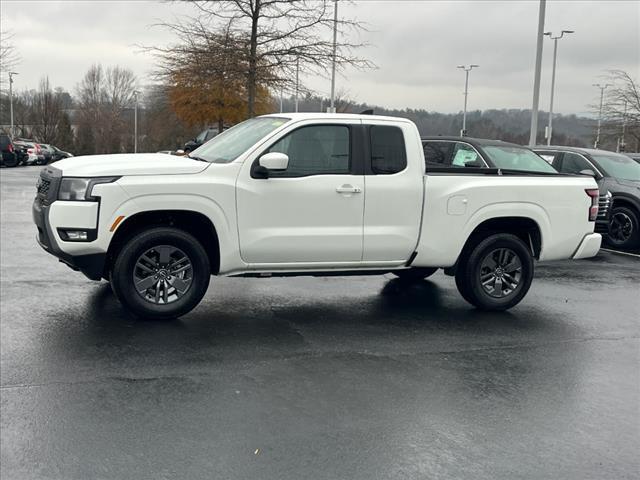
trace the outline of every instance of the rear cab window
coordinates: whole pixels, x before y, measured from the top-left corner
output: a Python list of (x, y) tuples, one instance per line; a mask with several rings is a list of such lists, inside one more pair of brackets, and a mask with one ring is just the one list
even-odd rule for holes
[(394, 126), (371, 125), (370, 130), (370, 139), (371, 169), (374, 174), (394, 174), (403, 171), (407, 166), (407, 157), (404, 136), (401, 128)]

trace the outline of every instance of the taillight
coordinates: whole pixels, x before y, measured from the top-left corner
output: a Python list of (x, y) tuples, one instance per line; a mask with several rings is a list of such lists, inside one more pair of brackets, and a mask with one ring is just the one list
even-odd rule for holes
[(28, 150), (27, 148), (27, 152), (30, 154), (33, 154), (34, 153), (34, 149), (30, 148)]
[(35, 145), (36, 149), (36, 151), (39, 155), (41, 152), (41, 148), (39, 144), (37, 144)]
[(597, 219), (598, 211), (599, 193), (599, 189), (585, 189), (586, 194), (591, 198), (591, 205), (589, 209), (589, 221), (594, 221)]
[(12, 153), (14, 150), (13, 145), (10, 143), (8, 146), (8, 151)]

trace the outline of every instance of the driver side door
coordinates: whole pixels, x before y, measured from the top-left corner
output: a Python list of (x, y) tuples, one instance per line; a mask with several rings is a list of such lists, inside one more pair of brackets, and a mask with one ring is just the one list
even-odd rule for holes
[[(292, 268), (322, 268), (322, 264), (347, 266), (361, 263), (363, 250), (364, 176), (357, 169), (354, 160), (354, 130), (360, 127), (360, 121), (341, 121), (328, 123), (315, 123), (295, 127), (276, 140), (253, 160), (245, 162), (237, 181), (237, 210), (241, 259), (253, 266)], [(268, 178), (260, 178), (253, 172), (260, 156), (270, 152), (285, 153), (289, 159), (287, 170), (270, 172)]]

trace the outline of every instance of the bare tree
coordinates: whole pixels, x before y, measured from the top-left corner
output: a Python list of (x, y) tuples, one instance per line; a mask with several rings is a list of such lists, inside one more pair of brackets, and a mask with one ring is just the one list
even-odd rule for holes
[(624, 126), (625, 136), (632, 139), (633, 150), (640, 150), (640, 84), (627, 72), (620, 70), (613, 70), (608, 72), (607, 81), (613, 85), (607, 89), (603, 109), (603, 117), (605, 121), (605, 125), (604, 130), (606, 135), (620, 141)]
[(40, 141), (44, 143), (57, 143), (60, 126), (63, 120), (62, 99), (61, 95), (54, 92), (50, 85), (48, 77), (43, 77), (40, 82), (39, 88), (33, 97), (31, 104), (30, 116), (33, 127), (32, 134)]
[[(205, 1), (185, 0), (198, 7), (199, 15), (180, 23), (162, 24), (183, 39), (207, 36), (208, 32), (220, 32), (225, 28), (239, 40), (236, 65), (246, 84), (247, 112), (250, 117), (256, 114), (256, 100), (260, 84), (273, 88), (292, 87), (298, 62), (301, 69), (308, 73), (325, 74), (330, 70), (333, 57), (333, 45), (330, 33), (334, 26), (332, 0), (211, 0)], [(348, 41), (347, 30), (363, 30), (363, 25), (357, 21), (343, 18), (337, 22), (341, 33), (335, 56), (337, 67), (344, 67), (348, 65), (360, 68), (372, 67), (373, 63), (353, 55), (353, 51), (363, 44)], [(151, 47), (158, 53), (167, 53), (160, 49)]]
[(12, 71), (17, 66), (20, 61), (20, 57), (13, 42), (14, 33), (7, 31), (0, 31), (0, 85), (4, 86), (8, 81), (8, 72)]
[(122, 151), (124, 143), (123, 137), (126, 135), (127, 123), (123, 113), (131, 106), (135, 87), (135, 77), (132, 71), (115, 66), (104, 69), (101, 65), (93, 65), (87, 72), (78, 86), (77, 90), (78, 102), (78, 147), (82, 153), (110, 153)]

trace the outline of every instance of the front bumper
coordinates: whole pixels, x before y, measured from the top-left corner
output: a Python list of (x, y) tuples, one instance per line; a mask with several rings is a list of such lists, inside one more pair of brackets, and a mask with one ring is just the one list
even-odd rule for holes
[(595, 256), (598, 252), (601, 246), (602, 236), (598, 233), (593, 233), (585, 236), (582, 241), (572, 258), (575, 259), (589, 258)]
[[(101, 280), (104, 275), (104, 269), (106, 258), (106, 253), (98, 253), (79, 255), (72, 255), (63, 251), (58, 243), (50, 222), (51, 199), (57, 195), (57, 184), (60, 180), (56, 177), (49, 177), (50, 187), (51, 192), (44, 195), (38, 194), (34, 200), (32, 207), (32, 214), (33, 220), (37, 228), (37, 242), (44, 250), (58, 258), (59, 260), (75, 270), (81, 272), (87, 277), (92, 280)], [(43, 172), (42, 176), (47, 175)]]

